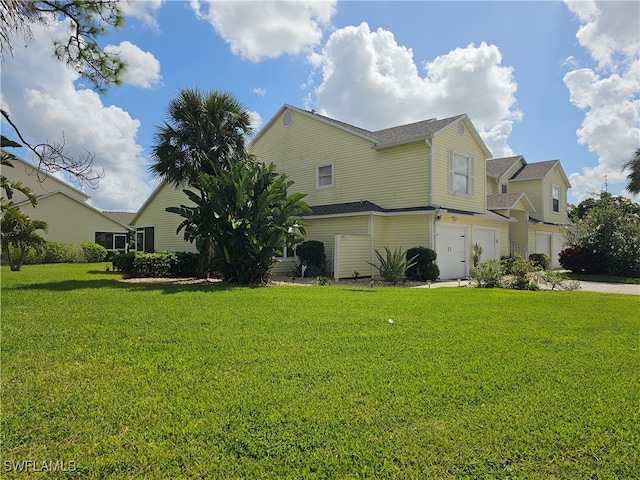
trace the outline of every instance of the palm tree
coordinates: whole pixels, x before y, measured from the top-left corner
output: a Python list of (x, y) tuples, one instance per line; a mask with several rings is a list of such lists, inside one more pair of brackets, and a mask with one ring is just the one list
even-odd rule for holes
[(37, 232), (38, 230), (47, 231), (48, 227), (46, 222), (39, 220), (32, 220), (26, 216), (19, 220), (13, 216), (5, 215), (0, 222), (2, 235), (1, 240), (2, 251), (8, 262), (12, 271), (20, 271), (23, 262), (30, 248), (34, 248), (39, 249), (46, 244), (46, 240)]
[(159, 178), (179, 187), (195, 183), (199, 173), (213, 174), (212, 164), (227, 170), (229, 159), (244, 161), (250, 159), (245, 147), (245, 140), (252, 132), (250, 114), (231, 93), (213, 92), (202, 92), (197, 89), (182, 89), (177, 97), (169, 102), (167, 109), (168, 120), (161, 126), (157, 127), (156, 143), (152, 148), (150, 171)]
[(635, 194), (640, 194), (640, 147), (635, 152), (633, 156), (623, 167), (623, 171), (629, 168), (630, 172), (627, 177), (629, 181), (627, 188), (628, 191)]

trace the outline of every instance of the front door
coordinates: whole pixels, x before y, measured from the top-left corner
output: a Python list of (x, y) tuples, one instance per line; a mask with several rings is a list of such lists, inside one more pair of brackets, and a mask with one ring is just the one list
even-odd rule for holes
[(462, 226), (443, 225), (439, 224), (436, 227), (437, 231), (436, 240), (436, 249), (437, 257), (436, 262), (439, 268), (441, 279), (448, 279), (465, 278), (468, 272), (466, 258), (466, 228)]

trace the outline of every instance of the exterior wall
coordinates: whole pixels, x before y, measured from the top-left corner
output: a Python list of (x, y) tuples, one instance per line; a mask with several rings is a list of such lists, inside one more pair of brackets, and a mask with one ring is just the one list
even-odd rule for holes
[[(12, 159), (11, 161), (14, 167), (3, 167), (2, 174), (12, 181), (18, 181), (32, 190), (36, 196), (46, 195), (57, 191), (61, 191), (72, 197), (84, 203), (89, 197), (78, 190), (50, 175), (43, 173), (39, 173), (35, 167), (19, 159)], [(20, 192), (14, 190), (13, 202), (18, 203), (27, 200), (26, 196)]]
[[(420, 142), (377, 150), (372, 149), (372, 142), (317, 119), (289, 110), (293, 115), (293, 123), (285, 128), (278, 117), (250, 148), (260, 161), (274, 163), (279, 173), (285, 173), (294, 183), (292, 190), (307, 194), (304, 200), (310, 205), (324, 205), (367, 200), (386, 208), (397, 208), (428, 205), (428, 148), (424, 142)], [(316, 167), (325, 164), (333, 164), (333, 187), (316, 188)]]
[(521, 192), (525, 193), (535, 209), (535, 212), (530, 215), (540, 220), (545, 220), (541, 217), (544, 215), (543, 210), (543, 199), (542, 195), (543, 191), (542, 184), (542, 180), (538, 179), (522, 181), (513, 181), (509, 183), (509, 192)]
[(178, 215), (164, 211), (168, 207), (176, 207), (182, 205), (193, 205), (181, 189), (176, 189), (168, 184), (164, 184), (153, 194), (155, 195), (134, 220), (134, 227), (154, 227), (154, 249), (156, 252), (171, 251), (176, 252), (180, 251), (193, 252), (197, 251), (195, 244), (184, 241), (182, 231), (176, 235), (177, 226), (184, 220)]
[[(439, 133), (434, 139), (434, 205), (439, 205), (445, 208), (484, 213), (486, 208), (486, 160), (484, 152), (471, 133), (471, 125), (466, 123), (465, 134), (460, 134), (456, 124)], [(473, 190), (471, 196), (449, 193), (449, 157), (452, 150), (473, 158)]]
[(410, 248), (421, 246), (431, 248), (432, 244), (431, 231), (431, 226), (433, 215), (423, 214), (418, 215), (404, 215), (383, 217), (384, 221), (383, 232), (383, 246), (377, 251), (384, 252), (384, 246), (388, 246), (392, 251), (397, 248), (401, 248), (405, 251)]
[[(554, 167), (545, 178), (543, 182), (544, 210), (542, 220), (549, 223), (562, 224), (568, 224), (567, 203), (567, 189), (564, 180), (557, 167)], [(560, 190), (559, 199), (559, 212), (552, 212), (552, 185), (558, 186)]]
[(336, 235), (334, 243), (335, 246), (336, 258), (340, 259), (337, 265), (334, 264), (334, 279), (353, 277), (355, 272), (360, 276), (368, 276), (372, 268), (367, 262), (370, 262), (371, 238), (369, 235)]
[(527, 249), (529, 244), (528, 221), (528, 214), (524, 211), (512, 211), (511, 216), (517, 220), (509, 224), (509, 239), (522, 247)]
[(48, 222), (48, 232), (42, 235), (49, 241), (72, 243), (78, 246), (84, 242), (95, 242), (95, 232), (127, 233), (127, 229), (121, 225), (91, 208), (82, 202), (78, 202), (60, 193), (41, 199), (35, 209), (28, 203), (21, 206), (22, 210), (33, 219), (42, 220)]

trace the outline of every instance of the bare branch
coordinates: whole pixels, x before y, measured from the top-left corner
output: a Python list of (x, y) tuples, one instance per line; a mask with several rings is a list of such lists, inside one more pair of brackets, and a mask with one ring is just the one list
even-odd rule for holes
[(65, 172), (73, 176), (79, 184), (83, 184), (91, 188), (96, 188), (100, 179), (104, 177), (104, 170), (100, 168), (100, 172), (96, 172), (93, 168), (93, 163), (95, 155), (89, 152), (77, 158), (70, 156), (65, 150), (65, 139), (63, 134), (62, 140), (51, 144), (47, 142), (34, 145), (30, 144), (22, 135), (5, 110), (0, 109), (1, 114), (11, 126), (22, 143), (37, 156), (38, 160), (37, 170), (42, 173)]

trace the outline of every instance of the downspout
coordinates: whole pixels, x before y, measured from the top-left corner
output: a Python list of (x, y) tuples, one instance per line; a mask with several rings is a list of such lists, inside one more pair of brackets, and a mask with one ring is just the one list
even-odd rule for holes
[(369, 230), (370, 240), (370, 255), (371, 259), (370, 263), (371, 267), (371, 278), (373, 278), (375, 274), (374, 261), (374, 255), (375, 245), (374, 238), (373, 217), (373, 213), (370, 213), (369, 218)]
[(429, 179), (429, 206), (435, 206), (434, 203), (434, 161), (433, 142), (433, 138), (431, 137), (424, 140), (429, 149), (428, 171)]

